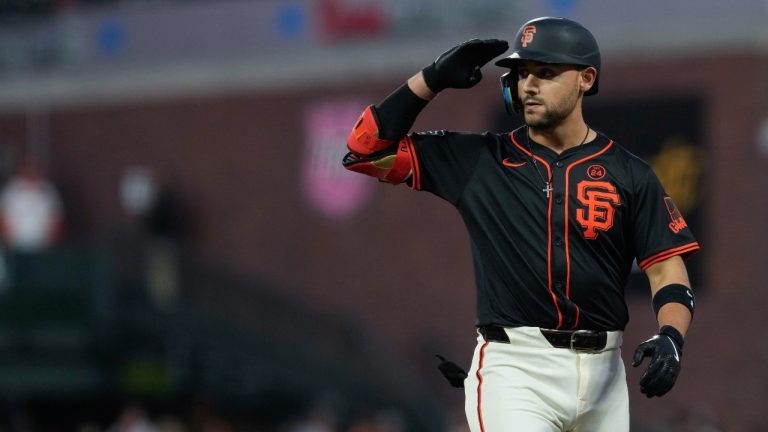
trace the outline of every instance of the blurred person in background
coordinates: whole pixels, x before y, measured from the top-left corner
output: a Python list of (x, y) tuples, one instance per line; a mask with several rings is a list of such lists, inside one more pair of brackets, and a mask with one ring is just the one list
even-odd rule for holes
[(145, 409), (139, 405), (134, 403), (129, 403), (124, 406), (119, 416), (113, 424), (107, 428), (107, 432), (158, 432), (158, 428), (150, 419)]
[(63, 231), (63, 216), (61, 199), (55, 186), (44, 176), (38, 162), (28, 158), (23, 160), (15, 175), (9, 180), (0, 193), (0, 224), (3, 241), (7, 248), (13, 251), (32, 253), (41, 252), (53, 246), (61, 239)]
[(647, 397), (663, 396), (672, 388), (680, 371), (683, 340), (693, 316), (693, 295), (683, 259), (700, 248), (680, 213), (649, 166), (583, 120), (582, 97), (598, 93), (601, 54), (594, 36), (580, 24), (564, 18), (543, 17), (526, 22), (515, 35), (512, 54), (495, 63), (510, 70), (501, 77), (503, 98), (509, 114), (522, 113), (526, 124), (510, 133), (473, 134), (444, 131), (407, 134), (421, 110), (445, 88), (470, 89), (482, 79), (481, 67), (508, 49), (507, 41), (473, 39), (448, 50), (377, 105), (368, 107), (353, 128), (343, 166), (392, 184), (407, 183), (414, 189), (429, 191), (457, 207), (470, 235), (477, 285), (477, 343), (469, 375), (445, 360), (440, 366), (453, 386), (465, 388), (465, 411), (471, 431), (520, 430), (535, 432), (576, 430), (614, 432), (629, 431), (629, 402), (625, 372), (620, 350), (624, 329), (629, 319), (624, 290), (634, 259), (649, 278), (652, 298), (659, 326), (658, 333), (638, 346), (633, 359), (634, 367), (650, 356), (650, 364), (639, 384)]
[(123, 172), (120, 182), (119, 198), (124, 210), (136, 220), (139, 231), (130, 233), (127, 242), (139, 242), (141, 251), (146, 280), (147, 293), (155, 306), (164, 310), (174, 307), (181, 290), (179, 262), (181, 252), (192, 231), (194, 216), (178, 194), (169, 184), (161, 182), (149, 166), (130, 166)]
[(38, 254), (46, 251), (57, 244), (63, 236), (63, 213), (61, 200), (55, 185), (44, 176), (39, 164), (34, 159), (25, 158), (0, 191), (0, 238), (3, 242), (0, 246), (0, 291), (14, 285), (15, 254)]

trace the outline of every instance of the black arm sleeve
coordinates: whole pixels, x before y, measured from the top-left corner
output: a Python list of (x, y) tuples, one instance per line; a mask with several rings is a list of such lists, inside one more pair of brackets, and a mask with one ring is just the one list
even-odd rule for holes
[(379, 137), (382, 139), (397, 141), (406, 135), (412, 126), (421, 110), (428, 104), (428, 101), (421, 98), (411, 91), (406, 82), (401, 86), (389, 95), (377, 105), (373, 109), (379, 128)]

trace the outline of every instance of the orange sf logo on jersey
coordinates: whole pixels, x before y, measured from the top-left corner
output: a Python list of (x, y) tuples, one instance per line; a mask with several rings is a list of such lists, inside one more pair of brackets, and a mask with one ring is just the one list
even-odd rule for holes
[(598, 231), (607, 231), (612, 227), (614, 222), (615, 210), (614, 206), (620, 205), (620, 201), (619, 196), (616, 191), (616, 187), (610, 183), (605, 181), (583, 181), (578, 184), (577, 195), (578, 199), (587, 209), (580, 208), (576, 210), (576, 218), (578, 222), (584, 229), (584, 237), (591, 240), (596, 239), (598, 235)]
[(536, 26), (532, 25), (531, 25), (524, 27), (524, 28), (522, 32), (521, 43), (522, 41), (522, 47), (527, 47), (527, 45), (533, 41), (534, 35), (536, 32)]

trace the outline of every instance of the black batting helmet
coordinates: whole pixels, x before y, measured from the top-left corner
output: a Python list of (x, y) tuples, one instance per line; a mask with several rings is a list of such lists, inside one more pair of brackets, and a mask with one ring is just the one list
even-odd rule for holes
[(594, 37), (587, 29), (577, 22), (562, 17), (541, 17), (529, 21), (522, 25), (518, 31), (513, 42), (511, 55), (496, 62), (496, 66), (507, 67), (513, 70), (502, 76), (501, 81), (507, 110), (516, 112), (520, 110), (521, 104), (517, 94), (517, 62), (521, 60), (528, 60), (546, 63), (568, 64), (594, 67), (598, 73), (594, 84), (584, 95), (595, 95), (598, 91), (601, 62), (599, 47)]

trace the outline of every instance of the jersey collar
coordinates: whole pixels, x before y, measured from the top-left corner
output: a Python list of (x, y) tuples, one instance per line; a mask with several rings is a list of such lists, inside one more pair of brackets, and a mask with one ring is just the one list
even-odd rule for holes
[(585, 156), (599, 152), (612, 141), (601, 132), (594, 129), (597, 135), (594, 139), (579, 146), (572, 147), (559, 154), (547, 147), (530, 138), (530, 150), (526, 144), (526, 133), (527, 131), (525, 126), (521, 126), (509, 134), (509, 138), (514, 140), (517, 144), (510, 142), (510, 145), (516, 149), (516, 151), (522, 150), (526, 153), (529, 153), (531, 149), (535, 155), (543, 157), (549, 160), (561, 159), (566, 159), (573, 156)]

